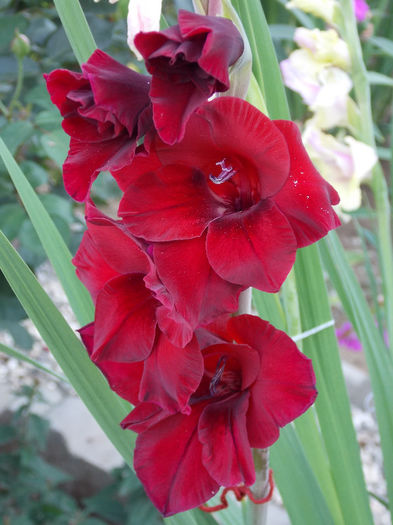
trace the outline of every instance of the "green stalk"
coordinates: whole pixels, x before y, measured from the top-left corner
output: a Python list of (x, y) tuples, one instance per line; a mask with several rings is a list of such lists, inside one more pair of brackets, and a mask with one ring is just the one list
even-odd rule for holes
[[(353, 10), (352, 0), (341, 0), (341, 16), (339, 22), (341, 33), (349, 48), (352, 66), (352, 77), (356, 98), (360, 111), (360, 126), (358, 138), (364, 142), (375, 148), (375, 144), (370, 91), (366, 68), (363, 60), (362, 51)], [(371, 186), (374, 195), (377, 217), (377, 227), (380, 250), (380, 264), (382, 273), (384, 293), (386, 308), (386, 318), (389, 340), (393, 342), (393, 254), (392, 247), (391, 214), (387, 185), (380, 164), (377, 164), (373, 170), (373, 176), (371, 182)], [(391, 354), (393, 358), (393, 349), (391, 344)]]
[(19, 99), (21, 92), (23, 84), (24, 71), (23, 64), (23, 58), (19, 58), (17, 57), (18, 68), (17, 77), (17, 81), (14, 93), (11, 99), (8, 110), (8, 114), (11, 115), (13, 109), (17, 103)]

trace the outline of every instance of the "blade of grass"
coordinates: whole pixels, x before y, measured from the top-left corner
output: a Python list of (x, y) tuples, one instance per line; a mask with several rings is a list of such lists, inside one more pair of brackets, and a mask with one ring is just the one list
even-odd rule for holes
[(338, 293), (344, 308), (363, 345), (372, 387), (384, 461), (384, 467), (388, 490), (388, 496), (391, 513), (393, 513), (393, 415), (392, 411), (393, 403), (393, 391), (392, 387), (393, 369), (393, 364), (380, 333), (376, 325), (363, 293), (351, 267), (348, 263), (343, 249), (336, 234), (332, 231), (326, 240), (320, 244), (320, 249), (324, 263), (330, 278)]
[(60, 281), (67, 296), (71, 306), (79, 322), (83, 325), (89, 323), (93, 319), (94, 315), (93, 305), (90, 296), (85, 288), (78, 279), (75, 273), (75, 269), (71, 262), (72, 257), (60, 234), (48, 213), (1, 138), (0, 139), (0, 155), (4, 162), (14, 185), (38, 235), (45, 251)]
[(284, 89), (281, 79), (281, 74), (278, 65), (277, 59), (267, 23), (261, 6), (258, 0), (245, 1), (243, 0), (232, 0), (232, 3), (241, 19), (249, 40), (252, 52), (253, 60), (253, 72), (262, 90), (267, 106), (268, 111), (271, 118), (288, 118), (289, 111)]
[(31, 271), (1, 231), (0, 233), (0, 268), (21, 303), (27, 314), (33, 322), (69, 381), (93, 416), (127, 463), (131, 466), (132, 450), (132, 445), (135, 440), (134, 434), (121, 430), (119, 423), (127, 414), (130, 406), (112, 392), (103, 376), (90, 360), (84, 347), (40, 285)]
[[(373, 523), (359, 453), (359, 448), (353, 426), (349, 402), (342, 372), (336, 337), (333, 328), (328, 328), (303, 341), (303, 350), (312, 360), (317, 379), (317, 386), (319, 393), (316, 403), (317, 413), (329, 460), (336, 489), (345, 523), (354, 523), (368, 525)], [(331, 313), (316, 244), (299, 251), (295, 267), (303, 331), (309, 329), (331, 319)]]
[(319, 525), (326, 524), (337, 525), (330, 513), (324, 496), (308, 462), (293, 426), (289, 425), (281, 430), (279, 440), (271, 447), (270, 452), (276, 481), (293, 525)]
[(47, 373), (55, 378), (64, 382), (68, 382), (68, 380), (63, 376), (48, 368), (37, 361), (30, 358), (22, 352), (13, 349), (5, 345), (0, 343), (0, 351), (4, 353), (9, 356), (25, 362), (33, 366), (38, 369)]
[(97, 47), (95, 41), (78, 0), (54, 0), (55, 6), (75, 56), (80, 64), (85, 63)]
[[(305, 456), (309, 463), (317, 482), (322, 490), (334, 521), (335, 525), (339, 525), (343, 523), (343, 518), (340, 505), (331, 474), (329, 462), (324, 445), (320, 433), (314, 411), (315, 410), (311, 409), (295, 420), (295, 428), (297, 437), (301, 444), (302, 450), (298, 453)], [(275, 325), (277, 329), (286, 330), (286, 325), (285, 316), (279, 300), (278, 295), (264, 293), (254, 290), (253, 293), (254, 304), (260, 316)], [(285, 505), (294, 505), (297, 503), (292, 503), (292, 493), (295, 493), (295, 502), (297, 491), (292, 488), (292, 492), (288, 490), (284, 498)], [(275, 460), (276, 456), (272, 455), (272, 465), (276, 468)], [(278, 484), (281, 492), (280, 481)], [(280, 442), (284, 437), (280, 437)], [(310, 481), (314, 479), (309, 477)]]

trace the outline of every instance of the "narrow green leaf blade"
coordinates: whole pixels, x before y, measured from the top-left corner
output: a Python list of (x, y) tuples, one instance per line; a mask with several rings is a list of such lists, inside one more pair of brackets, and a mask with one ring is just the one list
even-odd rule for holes
[(231, 0), (242, 21), (248, 37), (252, 51), (253, 59), (253, 72), (258, 82), (262, 89), (267, 106), (270, 118), (289, 118), (289, 109), (275, 51), (270, 32), (261, 4), (260, 0)]
[(0, 139), (0, 155), (4, 162), (9, 172), (10, 176), (45, 250), (48, 257), (63, 287), (72, 308), (79, 322), (83, 325), (91, 322), (94, 316), (93, 305), (90, 296), (85, 288), (76, 276), (74, 267), (71, 262), (71, 254), (48, 213), (1, 138)]
[(90, 360), (84, 347), (40, 285), (33, 274), (4, 235), (0, 231), (0, 268), (21, 303), (27, 314), (33, 322), (68, 379), (88, 409), (127, 463), (131, 466), (132, 451), (135, 438), (133, 433), (121, 430), (119, 423), (127, 414), (129, 405), (112, 392), (103, 376)]
[[(318, 396), (315, 404), (331, 468), (333, 478), (345, 523), (356, 523), (360, 525), (369, 525), (373, 522), (361, 464), (359, 448), (353, 426), (349, 402), (342, 371), (334, 329), (330, 327), (303, 341), (303, 350), (312, 360), (317, 379)], [(320, 261), (316, 244), (298, 251), (295, 269), (302, 323), (302, 330), (308, 330), (331, 319), (331, 314)]]
[(392, 514), (393, 512), (393, 415), (392, 409), (393, 405), (393, 390), (392, 386), (393, 370), (393, 364), (359, 284), (347, 260), (342, 246), (336, 234), (332, 231), (326, 240), (319, 245), (324, 264), (328, 272), (329, 276), (339, 295), (344, 308), (363, 345), (373, 392), (384, 460), (384, 469), (387, 482), (389, 503)]
[(40, 370), (45, 372), (57, 379), (63, 381), (68, 382), (65, 377), (48, 368), (37, 361), (30, 358), (22, 352), (18, 351), (0, 343), (0, 351), (4, 353), (9, 356), (25, 362), (35, 367)]
[(274, 468), (274, 475), (285, 503), (286, 508), (290, 516), (292, 525), (336, 525), (327, 505), (326, 501), (312, 470), (308, 462), (293, 426), (289, 425), (281, 430), (279, 439), (271, 448), (271, 462)]
[(97, 47), (90, 29), (82, 9), (78, 0), (54, 0), (55, 5), (68, 39), (79, 64), (85, 63)]

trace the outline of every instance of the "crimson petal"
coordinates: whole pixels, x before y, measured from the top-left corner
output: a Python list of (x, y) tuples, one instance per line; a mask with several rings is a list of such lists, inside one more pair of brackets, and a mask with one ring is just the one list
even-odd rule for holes
[[(143, 371), (143, 363), (120, 363), (109, 361), (103, 361), (97, 364), (97, 365), (105, 376), (111, 389), (132, 404), (136, 404), (138, 401), (139, 388)], [(79, 330), (83, 342), (90, 357), (93, 352), (94, 348), (94, 333), (95, 323), (90, 323)]]
[(133, 158), (136, 145), (135, 141), (131, 141), (127, 135), (123, 134), (115, 138), (100, 142), (88, 143), (71, 138), (68, 156), (63, 166), (63, 176), (65, 189), (70, 196), (76, 200), (82, 202), (87, 198), (91, 185), (101, 171), (118, 169), (130, 163)]
[(228, 398), (212, 403), (205, 407), (201, 415), (198, 428), (198, 434), (203, 447), (202, 461), (209, 474), (222, 486), (235, 486), (242, 483), (249, 485), (255, 483), (255, 472), (252, 454), (247, 434), (246, 417), (249, 401), (249, 392), (233, 395)]
[[(223, 313), (236, 311), (238, 307), (238, 297), (242, 287), (225, 281), (214, 272), (207, 259), (205, 251), (205, 236), (190, 240), (155, 244), (153, 251), (153, 255), (159, 277), (172, 298), (174, 306), (179, 314), (189, 323), (193, 330), (199, 325), (208, 323)], [(176, 267), (174, 267), (174, 261), (176, 261)]]
[(146, 359), (152, 350), (155, 334), (156, 326), (155, 309), (158, 303), (146, 288), (141, 274), (131, 274), (118, 277), (108, 282), (98, 295), (96, 305), (94, 351), (91, 358), (97, 362), (105, 360), (124, 362), (134, 362)]
[(181, 142), (170, 147), (157, 138), (154, 145), (157, 154), (163, 164), (183, 164), (200, 169), (208, 176), (215, 164), (225, 159), (235, 160), (242, 168), (238, 176), (247, 177), (249, 171), (255, 173), (260, 185), (259, 189), (261, 198), (267, 198), (279, 191), (288, 178), (290, 162), (287, 144), (283, 135), (272, 121), (253, 106), (245, 101), (234, 97), (219, 97), (203, 104), (189, 120), (184, 138)]
[(139, 435), (136, 442), (134, 461), (134, 465), (137, 476), (141, 481), (150, 499), (164, 516), (169, 516), (199, 506), (213, 496), (218, 491), (219, 486), (212, 478), (202, 464), (202, 445), (198, 438), (198, 420), (205, 405), (201, 404), (193, 408), (190, 415), (177, 414), (169, 417), (158, 423)]
[(203, 359), (195, 337), (184, 349), (173, 345), (164, 335), (160, 334), (152, 352), (145, 362), (145, 366), (140, 391), (140, 400), (157, 404), (168, 412), (180, 411), (186, 413), (191, 412), (188, 403), (189, 399), (198, 386), (203, 374)]
[(139, 433), (143, 432), (163, 419), (168, 417), (168, 413), (158, 406), (153, 403), (142, 403), (137, 406), (125, 417), (121, 423), (121, 427), (124, 429), (129, 429), (135, 432)]
[(340, 221), (331, 205), (339, 204), (339, 196), (332, 186), (325, 180), (321, 176), (313, 165), (303, 145), (300, 133), (295, 123), (288, 121), (273, 121), (285, 137), (289, 148), (291, 162), (289, 178), (281, 190), (274, 196), (274, 200), (289, 220), (296, 236), (299, 247), (307, 246), (319, 240), (331, 230), (339, 226)]
[(215, 271), (224, 279), (247, 287), (251, 286), (267, 292), (277, 292), (294, 264), (297, 245), (295, 236), (287, 219), (274, 203), (270, 200), (265, 200), (247, 210), (226, 215), (215, 220), (209, 225), (206, 244), (208, 260)]
[(101, 50), (96, 50), (86, 63), (82, 64), (82, 71), (89, 80), (93, 91), (95, 104), (101, 107), (112, 113), (127, 130), (130, 136), (135, 136), (138, 123), (139, 116), (143, 108), (149, 105), (150, 101), (149, 99), (150, 77), (140, 74), (118, 62)]
[(106, 261), (102, 256), (95, 243), (90, 233), (86, 231), (83, 236), (79, 247), (72, 261), (72, 262), (76, 267), (76, 274), (89, 291), (94, 302), (95, 302), (98, 293), (108, 281), (118, 276), (118, 273)]
[(210, 221), (224, 212), (225, 208), (219, 199), (215, 197), (209, 189), (205, 176), (200, 171), (181, 166), (167, 166), (153, 173), (148, 173), (129, 185), (120, 204), (119, 213), (130, 230), (135, 235), (151, 241), (162, 241), (188, 239), (200, 236)]
[(103, 259), (114, 269), (120, 274), (135, 273), (140, 273), (147, 274), (150, 269), (150, 263), (149, 258), (129, 232), (128, 233), (124, 225), (102, 214), (91, 202), (86, 204), (86, 220), (89, 233)]
[(278, 438), (279, 428), (285, 425), (306, 411), (313, 403), (317, 394), (315, 387), (315, 377), (312, 367), (311, 361), (298, 350), (295, 343), (283, 332), (276, 329), (267, 322), (251, 315), (241, 315), (230, 319), (228, 326), (228, 331), (238, 342), (250, 345), (260, 353), (261, 363), (259, 376), (251, 388), (250, 406), (247, 416), (248, 434), (251, 446), (257, 448), (265, 448), (269, 446)]

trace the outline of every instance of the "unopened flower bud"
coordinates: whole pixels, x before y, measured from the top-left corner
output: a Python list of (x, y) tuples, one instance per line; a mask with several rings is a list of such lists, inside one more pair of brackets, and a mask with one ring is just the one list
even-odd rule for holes
[(17, 32), (15, 37), (11, 43), (11, 50), (18, 60), (22, 60), (30, 51), (30, 41), (26, 35)]

